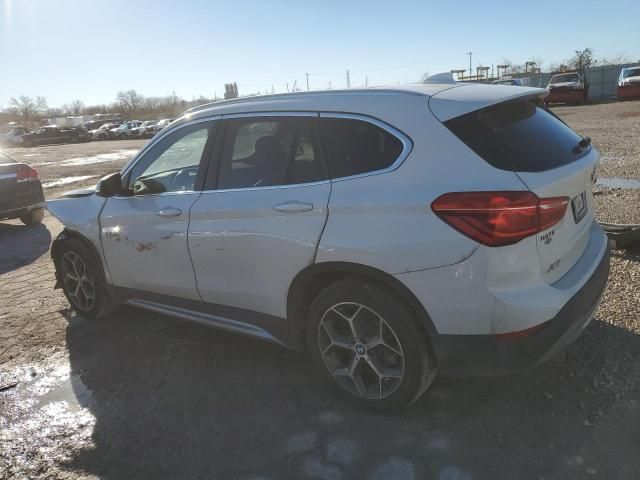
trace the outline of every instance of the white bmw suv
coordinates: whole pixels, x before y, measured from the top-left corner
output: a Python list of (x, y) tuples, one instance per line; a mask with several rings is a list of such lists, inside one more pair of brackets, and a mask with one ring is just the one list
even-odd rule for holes
[(120, 172), (102, 179), (94, 190), (76, 191), (48, 203), (48, 208), (67, 227), (51, 246), (58, 282), (73, 308), (83, 317), (100, 318), (120, 303), (257, 337), (310, 353), (319, 371), (343, 395), (362, 406), (380, 410), (399, 410), (416, 401), (437, 375), (492, 375), (518, 371), (541, 363), (573, 341), (588, 324), (601, 297), (609, 271), (608, 238), (594, 220), (592, 189), (599, 157), (596, 148), (539, 105), (546, 90), (525, 87), (433, 83), (399, 88), (338, 91), (271, 96), (223, 102), (190, 110), (143, 148)]

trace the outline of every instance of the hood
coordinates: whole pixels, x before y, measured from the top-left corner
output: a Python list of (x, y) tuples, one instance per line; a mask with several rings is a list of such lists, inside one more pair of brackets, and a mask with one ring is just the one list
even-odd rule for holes
[(65, 198), (76, 198), (89, 196), (95, 194), (95, 187), (89, 187), (91, 188), (86, 188), (73, 190), (62, 193), (58, 198), (62, 199)]
[(626, 83), (640, 83), (640, 76), (631, 76), (633, 77), (628, 77), (623, 79), (623, 82)]

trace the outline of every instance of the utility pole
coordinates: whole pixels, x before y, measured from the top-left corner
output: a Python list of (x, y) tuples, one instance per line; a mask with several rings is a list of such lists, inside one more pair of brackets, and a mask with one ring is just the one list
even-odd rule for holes
[(472, 52), (470, 51), (466, 53), (469, 55), (469, 75), (471, 78), (472, 74)]
[(350, 75), (350, 73), (348, 69), (346, 72), (346, 86), (347, 88), (351, 88)]
[(368, 76), (365, 76), (365, 88), (368, 88)]
[(307, 92), (308, 90), (309, 92), (309, 73), (305, 73), (306, 77)]
[(287, 81), (286, 85), (286, 89), (289, 94), (289, 84)]

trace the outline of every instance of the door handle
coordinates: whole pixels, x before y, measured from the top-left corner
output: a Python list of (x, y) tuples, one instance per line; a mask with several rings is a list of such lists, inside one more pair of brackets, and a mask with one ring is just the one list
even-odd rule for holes
[(160, 210), (156, 212), (156, 215), (162, 217), (175, 217), (181, 215), (182, 212), (181, 209), (172, 207), (168, 207)]
[(289, 201), (274, 206), (273, 209), (276, 211), (284, 213), (299, 213), (308, 212), (313, 210), (313, 204), (304, 202), (293, 201)]

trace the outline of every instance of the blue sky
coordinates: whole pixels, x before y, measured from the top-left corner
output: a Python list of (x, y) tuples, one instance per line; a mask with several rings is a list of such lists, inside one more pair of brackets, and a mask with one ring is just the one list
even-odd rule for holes
[(345, 70), (350, 69), (352, 85), (375, 85), (418, 80), (423, 72), (435, 73), (456, 68), (468, 68), (467, 50), (473, 51), (473, 66), (499, 64), (505, 57), (518, 64), (535, 57), (548, 63), (569, 58), (575, 49), (594, 48), (596, 56), (626, 55), (633, 60), (640, 59), (639, 0), (593, 1), (539, 1), (534, 2), (493, 0), (437, 2), (368, 1), (348, 0), (305, 1), (105, 0), (0, 0), (0, 107), (6, 107), (12, 95), (45, 96), (52, 107), (80, 98), (87, 104), (114, 102), (117, 91), (132, 88), (147, 96), (163, 96), (173, 91), (184, 97), (222, 95), (225, 82), (237, 81), (241, 95), (265, 90), (286, 91), (286, 82), (306, 88), (305, 75), (308, 71), (311, 89), (345, 87)]

